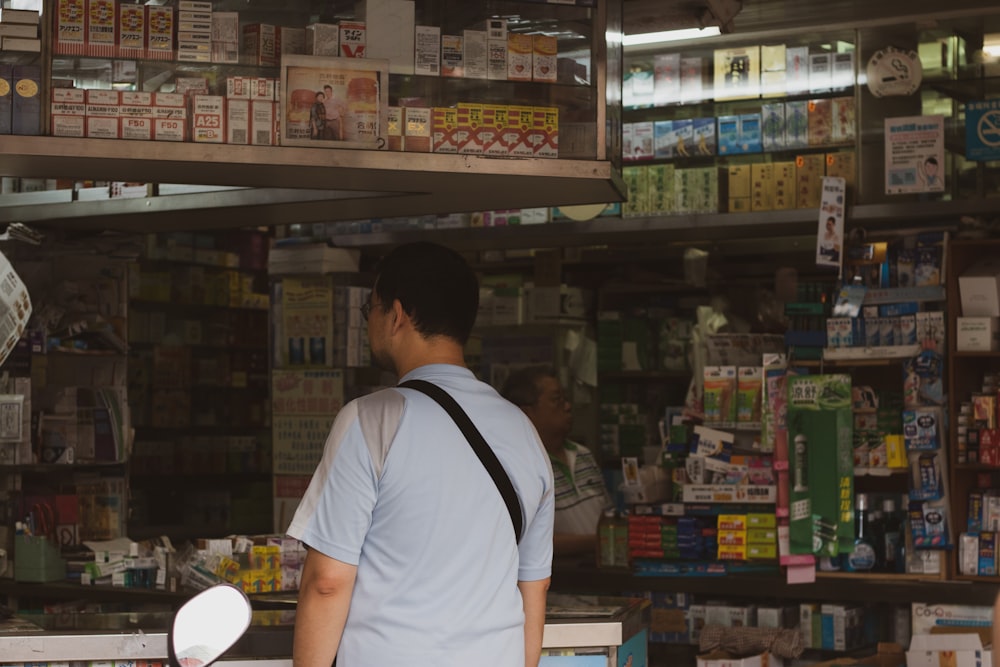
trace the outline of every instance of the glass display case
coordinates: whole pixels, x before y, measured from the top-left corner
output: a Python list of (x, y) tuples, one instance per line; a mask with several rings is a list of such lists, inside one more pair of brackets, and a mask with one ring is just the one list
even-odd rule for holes
[[(612, 201), (620, 199), (620, 1), (580, 0), (573, 2), (409, 0), (278, 4), (180, 0), (162, 5), (134, 5), (107, 0), (45, 0), (38, 29), (40, 54), (0, 54), (0, 62), (31, 61), (35, 93), (33, 106), (13, 105), (19, 129), (0, 146), (0, 171), (15, 176), (207, 184), (321, 190), (300, 195), (304, 201), (337, 200), (335, 206), (312, 206), (300, 221), (433, 212)], [(58, 210), (45, 211), (47, 219), (76, 215)], [(255, 221), (235, 218), (233, 224), (243, 226)], [(12, 69), (0, 68), (9, 82)]]

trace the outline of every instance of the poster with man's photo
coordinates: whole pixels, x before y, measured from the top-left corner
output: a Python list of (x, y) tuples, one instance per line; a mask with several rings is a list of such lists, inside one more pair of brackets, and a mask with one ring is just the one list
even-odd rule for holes
[(386, 124), (388, 76), (388, 60), (287, 55), (282, 57), (281, 96), (281, 145), (290, 146), (381, 149), (386, 148)]
[(885, 119), (885, 182), (886, 194), (898, 194), (943, 192), (945, 188), (944, 141), (944, 117), (940, 115), (930, 116), (902, 117)]

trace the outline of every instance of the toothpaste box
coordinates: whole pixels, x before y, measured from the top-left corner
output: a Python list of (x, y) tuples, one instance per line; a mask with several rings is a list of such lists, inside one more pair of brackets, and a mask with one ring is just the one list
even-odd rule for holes
[(86, 114), (85, 91), (81, 89), (65, 88), (54, 88), (51, 92), (50, 114), (51, 120), (51, 132), (53, 136), (76, 137), (85, 137), (85, 120)]
[(226, 137), (225, 130), (225, 97), (213, 95), (194, 95), (192, 101), (191, 126), (191, 134), (193, 142), (206, 143), (223, 143)]
[(86, 95), (86, 136), (92, 138), (107, 138), (116, 139), (121, 138), (120, 113), (120, 91), (106, 90), (87, 90)]

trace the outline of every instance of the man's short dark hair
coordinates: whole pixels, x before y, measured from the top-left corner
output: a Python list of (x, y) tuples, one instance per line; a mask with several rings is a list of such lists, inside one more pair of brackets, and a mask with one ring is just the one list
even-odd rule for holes
[(462, 256), (452, 249), (429, 242), (416, 242), (398, 246), (381, 260), (374, 289), (382, 308), (387, 311), (397, 298), (419, 333), (425, 337), (442, 335), (453, 339), (464, 346), (470, 335), (478, 312), (479, 296), (478, 279)]
[(559, 380), (555, 371), (551, 366), (537, 365), (522, 368), (511, 373), (504, 384), (501, 392), (502, 396), (512, 403), (520, 407), (534, 406), (542, 396), (538, 384), (542, 378), (549, 377)]

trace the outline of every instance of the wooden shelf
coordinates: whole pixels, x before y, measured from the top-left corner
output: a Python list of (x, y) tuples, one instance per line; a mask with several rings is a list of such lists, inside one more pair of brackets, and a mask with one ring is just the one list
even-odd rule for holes
[(690, 371), (598, 371), (599, 381), (659, 381), (664, 380), (687, 379), (691, 377)]

